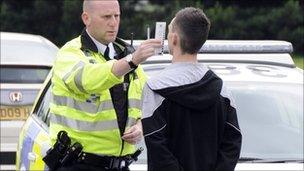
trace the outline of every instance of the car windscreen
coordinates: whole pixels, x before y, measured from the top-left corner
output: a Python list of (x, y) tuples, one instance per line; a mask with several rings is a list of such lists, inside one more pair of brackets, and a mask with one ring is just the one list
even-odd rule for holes
[(228, 90), (230, 90), (236, 106), (239, 123), (243, 137), (241, 155), (243, 157), (266, 159), (301, 159), (303, 156), (303, 84), (281, 83), (242, 82), (227, 83)]
[(0, 71), (0, 75), (1, 75), (0, 79), (0, 83), (22, 83), (26, 84), (31, 83), (33, 84), (38, 83), (43, 83), (48, 74), (50, 70), (50, 67), (38, 66), (1, 66)]

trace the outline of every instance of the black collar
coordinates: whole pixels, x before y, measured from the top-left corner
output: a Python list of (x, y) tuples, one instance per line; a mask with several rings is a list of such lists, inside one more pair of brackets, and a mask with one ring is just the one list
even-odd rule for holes
[[(120, 59), (128, 55), (129, 54), (134, 52), (135, 50), (132, 46), (121, 39), (120, 38), (116, 38), (116, 39), (113, 43), (115, 51), (116, 51), (117, 55), (115, 58), (116, 59)], [(86, 29), (84, 28), (81, 34), (81, 50), (85, 52), (86, 51), (92, 51), (96, 53), (98, 53), (98, 49), (97, 47), (91, 38), (86, 31)], [(108, 60), (110, 59), (105, 59)]]
[(92, 51), (96, 53), (98, 53), (98, 49), (97, 47), (86, 31), (86, 29), (84, 28), (81, 34), (81, 50), (83, 51), (88, 50)]

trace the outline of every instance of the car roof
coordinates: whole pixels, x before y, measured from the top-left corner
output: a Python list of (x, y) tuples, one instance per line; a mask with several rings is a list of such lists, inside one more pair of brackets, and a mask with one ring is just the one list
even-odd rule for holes
[[(293, 51), (293, 47), (291, 43), (286, 41), (276, 40), (207, 40), (201, 48), (200, 47), (199, 53), (290, 53)], [(130, 41), (132, 40), (125, 40), (128, 42), (134, 44), (132, 45), (136, 48), (145, 40), (134, 40), (133, 43)], [(169, 51), (168, 45), (168, 41), (164, 39), (164, 53), (168, 53)]]
[[(230, 63), (228, 62), (237, 63), (242, 63), (261, 64), (265, 64), (279, 66), (283, 66), (287, 67), (294, 68), (295, 66), (294, 62), (289, 54), (285, 53), (280, 54), (274, 53), (263, 53), (259, 54), (249, 53), (248, 54), (242, 53), (244, 54), (236, 53), (226, 53), (228, 54), (220, 53), (217, 54), (215, 53), (210, 54), (206, 53), (199, 53), (197, 57), (198, 61), (203, 62), (209, 62)], [(165, 54), (161, 55), (155, 55), (147, 59), (148, 60), (143, 63), (151, 64), (152, 63), (170, 63), (172, 59), (172, 56), (168, 54)]]
[[(243, 40), (207, 40), (206, 42), (200, 49), (198, 57), (198, 60), (206, 62), (225, 62), (244, 63), (248, 63), (265, 64), (281, 66), (289, 67), (294, 68), (295, 66), (294, 62), (289, 54), (293, 51), (292, 43), (284, 41), (262, 40), (249, 40), (251, 41)], [(163, 55), (156, 55), (148, 59), (145, 63), (156, 63), (171, 62), (172, 57), (169, 53), (168, 46), (168, 42), (166, 39), (164, 42), (164, 51)], [(134, 40), (133, 44), (136, 49), (144, 40)]]
[(39, 35), (21, 33), (1, 32), (1, 65), (34, 65), (51, 66), (56, 56), (58, 50), (57, 46), (47, 39)]
[[(303, 84), (303, 70), (296, 67), (290, 55), (292, 51), (292, 47), (291, 43), (284, 41), (249, 41), (209, 40), (201, 49), (197, 56), (198, 61), (204, 64), (211, 69), (224, 80), (229, 81), (246, 81), (269, 82), (292, 83), (296, 83)], [(144, 68), (147, 70), (157, 70), (157, 67), (162, 68), (166, 65), (171, 64), (172, 56), (164, 48), (164, 53), (159, 55), (155, 55), (147, 59), (143, 64)], [(134, 46), (137, 47), (142, 41), (133, 41)], [(166, 49), (168, 41), (164, 42)]]

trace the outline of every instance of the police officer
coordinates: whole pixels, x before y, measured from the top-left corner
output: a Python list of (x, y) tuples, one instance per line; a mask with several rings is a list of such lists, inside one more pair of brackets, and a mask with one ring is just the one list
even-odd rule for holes
[(83, 147), (81, 156), (72, 165), (62, 166), (58, 170), (129, 170), (124, 160), (126, 155), (127, 156), (135, 152), (134, 144), (140, 140), (142, 136), (141, 117), (141, 111), (140, 107), (142, 90), (146, 77), (140, 65), (139, 64), (154, 54), (155, 48), (161, 47), (161, 40), (151, 39), (145, 41), (138, 47), (136, 51), (128, 44), (122, 40), (116, 37), (119, 28), (120, 18), (120, 8), (118, 0), (102, 0), (96, 1), (84, 0), (82, 18), (85, 28), (80, 36), (68, 42), (60, 49), (53, 67), (52, 88), (53, 99), (50, 109), (51, 114), (50, 123), (50, 131), (52, 143), (56, 142), (57, 134), (60, 130), (65, 130), (72, 141), (80, 143)]

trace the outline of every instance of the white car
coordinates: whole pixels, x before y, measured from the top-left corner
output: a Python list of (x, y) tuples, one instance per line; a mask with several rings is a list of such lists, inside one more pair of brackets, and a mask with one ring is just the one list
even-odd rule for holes
[(53, 60), (54, 60), (58, 49), (55, 45), (45, 38), (38, 35), (25, 34), (17, 33), (1, 32), (1, 54), (0, 73), (1, 99), (0, 108), (1, 142), (1, 159), (0, 163), (2, 168), (5, 165), (15, 165), (15, 155), (17, 148), (17, 144), (21, 128), (30, 113), (32, 106), (41, 87), (51, 68)]
[[(303, 170), (303, 70), (296, 67), (290, 55), (292, 51), (292, 44), (282, 41), (215, 41), (209, 40), (202, 48), (198, 58), (199, 62), (203, 63), (211, 69), (223, 79), (226, 86), (230, 91), (235, 101), (239, 122), (243, 137), (241, 156), (235, 170)], [(49, 118), (50, 88), (50, 78), (45, 81), (45, 86), (39, 97), (32, 113), (26, 122), (21, 134), (19, 142), (16, 165), (18, 170), (30, 170), (37, 169), (43, 170), (47, 168), (42, 160), (50, 146), (48, 130)], [(154, 56), (144, 63), (143, 67), (147, 74), (151, 76), (156, 74), (171, 62), (172, 56), (169, 55), (167, 46), (165, 46), (163, 55)], [(130, 166), (131, 170), (147, 170), (147, 166), (146, 149), (137, 161)], [(137, 147), (145, 147), (143, 140)], [(135, 48), (141, 41), (134, 41)]]

